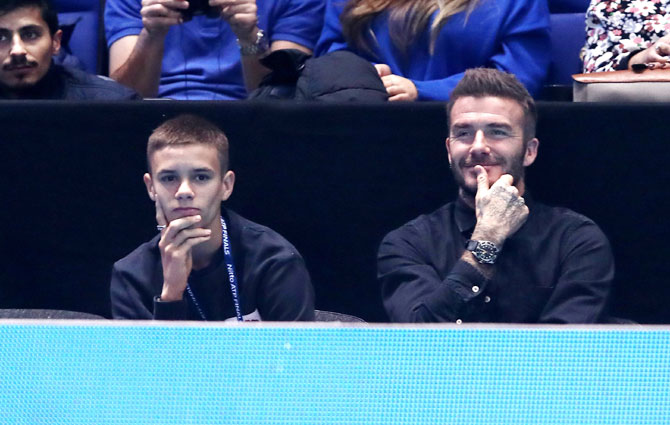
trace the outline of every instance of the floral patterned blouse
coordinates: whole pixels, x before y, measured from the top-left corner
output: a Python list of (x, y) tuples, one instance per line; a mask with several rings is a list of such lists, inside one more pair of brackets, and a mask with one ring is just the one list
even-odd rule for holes
[(663, 36), (670, 33), (670, 0), (592, 0), (586, 14), (587, 38), (586, 44), (581, 53), (585, 72), (612, 71), (617, 70), (619, 65), (627, 65), (627, 59), (631, 53), (646, 49)]

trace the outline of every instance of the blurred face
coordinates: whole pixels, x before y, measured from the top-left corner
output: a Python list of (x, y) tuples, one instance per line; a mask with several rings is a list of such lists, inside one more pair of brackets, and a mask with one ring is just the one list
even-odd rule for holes
[(234, 175), (232, 171), (222, 172), (216, 148), (212, 146), (201, 144), (192, 144), (179, 146), (169, 146), (155, 152), (150, 159), (151, 169), (151, 174), (145, 174), (144, 178), (150, 198), (158, 202), (168, 222), (187, 216), (201, 215), (202, 219), (199, 227), (208, 228), (216, 228), (221, 212), (221, 202), (227, 200), (232, 193), (234, 182)]
[(477, 191), (477, 182), (474, 167), (479, 164), (487, 170), (490, 186), (504, 174), (511, 174), (514, 179), (514, 184), (522, 195), (524, 190), (524, 167), (531, 165), (536, 160), (538, 141), (534, 139), (524, 142), (523, 127), (524, 119), (522, 107), (514, 100), (495, 97), (464, 97), (457, 100), (452, 109), (450, 119), (450, 134), (446, 141), (450, 164), (455, 179), (459, 185), (461, 196), (474, 197)]
[(0, 16), (0, 85), (11, 91), (19, 91), (33, 86), (45, 76), (50, 66), (53, 55), (57, 53), (60, 47), (61, 30), (57, 31), (52, 38), (46, 22), (42, 19), (40, 9), (36, 7), (22, 7)]

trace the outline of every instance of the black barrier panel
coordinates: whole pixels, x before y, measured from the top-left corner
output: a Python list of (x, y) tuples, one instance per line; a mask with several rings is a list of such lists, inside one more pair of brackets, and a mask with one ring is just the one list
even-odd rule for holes
[[(309, 105), (278, 103), (148, 101), (117, 104), (32, 102), (0, 103), (0, 154), (5, 164), (2, 217), (2, 252), (0, 308), (53, 308), (109, 315), (108, 283), (111, 264), (154, 235), (154, 212), (141, 179), (145, 169), (145, 144), (150, 131), (167, 118), (189, 111), (213, 120), (228, 134), (237, 182), (229, 206), (249, 218), (274, 228), (295, 244), (305, 258), (314, 281), (319, 309), (350, 313), (370, 321), (385, 321), (375, 276), (375, 253), (383, 234), (422, 213), (431, 211), (456, 195), (445, 153), (446, 121), (442, 104), (366, 105)], [(614, 244), (618, 273), (614, 302), (617, 314), (652, 323), (669, 321), (670, 289), (666, 277), (668, 225), (663, 220), (668, 211), (668, 191), (664, 182), (670, 151), (665, 145), (667, 106), (616, 106), (540, 103), (540, 156), (528, 174), (529, 186), (538, 200), (570, 207), (596, 220)]]

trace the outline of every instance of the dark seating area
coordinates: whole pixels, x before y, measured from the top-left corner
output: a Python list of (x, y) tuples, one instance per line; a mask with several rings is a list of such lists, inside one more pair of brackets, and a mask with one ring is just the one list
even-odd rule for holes
[(585, 43), (585, 13), (591, 0), (551, 0), (548, 2), (550, 14), (551, 61), (545, 86), (540, 98), (544, 100), (567, 101), (572, 101), (572, 74), (582, 73), (582, 62), (579, 56), (580, 51)]
[[(315, 285), (318, 309), (352, 314), (369, 322), (386, 321), (375, 277), (376, 248), (384, 234), (421, 213), (429, 212), (456, 195), (444, 148), (446, 122), (442, 104), (366, 105), (314, 105), (238, 102), (160, 102), (107, 104), (38, 102), (0, 104), (1, 153), (4, 163), (0, 308), (60, 309), (109, 316), (108, 280), (111, 264), (155, 233), (154, 212), (141, 179), (145, 169), (144, 146), (150, 131), (166, 118), (184, 112), (198, 113), (220, 125), (229, 135), (237, 181), (229, 206), (251, 219), (274, 228), (297, 246), (306, 260)], [(528, 183), (535, 198), (550, 204), (567, 206), (596, 220), (611, 240), (617, 264), (617, 280), (613, 299), (614, 315), (645, 323), (670, 322), (670, 289), (666, 269), (670, 228), (664, 220), (670, 208), (666, 165), (670, 161), (665, 118), (670, 106), (549, 103), (540, 103), (540, 156), (529, 170)]]

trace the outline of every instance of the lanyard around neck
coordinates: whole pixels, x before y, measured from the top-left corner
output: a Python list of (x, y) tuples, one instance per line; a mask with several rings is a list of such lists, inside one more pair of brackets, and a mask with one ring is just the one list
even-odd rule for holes
[[(226, 222), (222, 216), (220, 216), (222, 232), (222, 248), (226, 265), (226, 269), (230, 286), (233, 301), (236, 313), (237, 321), (244, 321), (241, 310), (237, 279), (236, 276), (228, 231)], [(203, 320), (207, 320), (207, 319), (193, 292), (188, 283), (187, 284), (187, 291), (193, 302), (200, 316)]]

